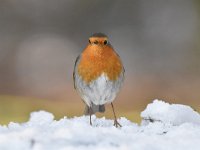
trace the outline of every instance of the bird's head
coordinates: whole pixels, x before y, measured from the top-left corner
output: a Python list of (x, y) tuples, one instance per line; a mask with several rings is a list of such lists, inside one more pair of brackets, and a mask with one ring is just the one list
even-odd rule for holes
[(101, 33), (94, 33), (93, 35), (89, 37), (89, 45), (94, 46), (98, 46), (103, 47), (110, 46), (110, 44), (108, 40), (108, 38), (105, 34)]

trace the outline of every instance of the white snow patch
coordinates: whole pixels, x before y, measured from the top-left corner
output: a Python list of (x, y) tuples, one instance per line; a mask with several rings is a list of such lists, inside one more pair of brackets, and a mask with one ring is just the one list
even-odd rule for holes
[(182, 150), (199, 150), (200, 144), (200, 132), (199, 119), (200, 117), (198, 113), (194, 111), (188, 106), (173, 104), (171, 105), (161, 101), (155, 100), (153, 103), (148, 105), (146, 109), (142, 112), (141, 116), (146, 119), (151, 119), (158, 120), (160, 121), (149, 122), (145, 124), (139, 125), (130, 121), (123, 117), (118, 120), (122, 126), (121, 128), (115, 128), (113, 125), (113, 120), (108, 120), (110, 119), (92, 117), (93, 126), (89, 126), (89, 117), (85, 116), (70, 118), (65, 117), (59, 120), (54, 120), (54, 116), (50, 113), (43, 111), (35, 112), (31, 113), (29, 121), (21, 124), (12, 122), (7, 126), (0, 126), (0, 150), (73, 150), (100, 150), (104, 149), (109, 150)]
[(143, 123), (147, 123), (153, 121), (153, 122), (158, 121), (160, 121), (164, 123), (169, 123), (175, 125), (179, 125), (185, 123), (191, 123), (200, 125), (200, 117), (199, 113), (195, 111), (189, 106), (178, 104), (170, 104), (163, 101), (155, 100), (154, 99), (153, 103), (147, 105), (147, 107), (141, 114), (142, 119), (143, 117)]

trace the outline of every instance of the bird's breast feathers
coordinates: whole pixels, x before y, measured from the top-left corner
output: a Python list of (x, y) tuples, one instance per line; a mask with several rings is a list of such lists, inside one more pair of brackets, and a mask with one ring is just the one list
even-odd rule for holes
[(111, 82), (117, 80), (120, 75), (123, 71), (123, 67), (120, 59), (118, 55), (111, 49), (113, 48), (107, 48), (102, 51), (101, 49), (94, 49), (86, 48), (86, 50), (82, 53), (80, 61), (77, 67), (77, 71), (78, 73), (86, 83), (88, 83), (96, 79), (102, 75), (103, 74), (105, 74)]

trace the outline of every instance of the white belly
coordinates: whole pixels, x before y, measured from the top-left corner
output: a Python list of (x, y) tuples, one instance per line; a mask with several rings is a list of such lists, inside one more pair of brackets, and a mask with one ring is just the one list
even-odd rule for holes
[(89, 107), (91, 104), (92, 103), (96, 105), (101, 105), (107, 103), (112, 102), (115, 98), (120, 89), (121, 85), (123, 81), (123, 74), (120, 75), (117, 81), (109, 81), (107, 76), (104, 74), (103, 73), (100, 77), (88, 84), (86, 84), (79, 76), (76, 80), (76, 84), (75, 82), (78, 92), (79, 92), (81, 97)]

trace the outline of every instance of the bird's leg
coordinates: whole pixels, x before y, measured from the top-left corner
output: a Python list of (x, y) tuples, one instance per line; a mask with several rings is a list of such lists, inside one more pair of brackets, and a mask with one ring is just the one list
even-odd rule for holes
[(91, 118), (92, 112), (92, 108), (90, 106), (89, 108), (90, 120), (90, 124), (92, 127), (92, 122)]
[(113, 103), (111, 101), (111, 104), (114, 116), (114, 126), (117, 127), (123, 127), (118, 123), (114, 109)]

